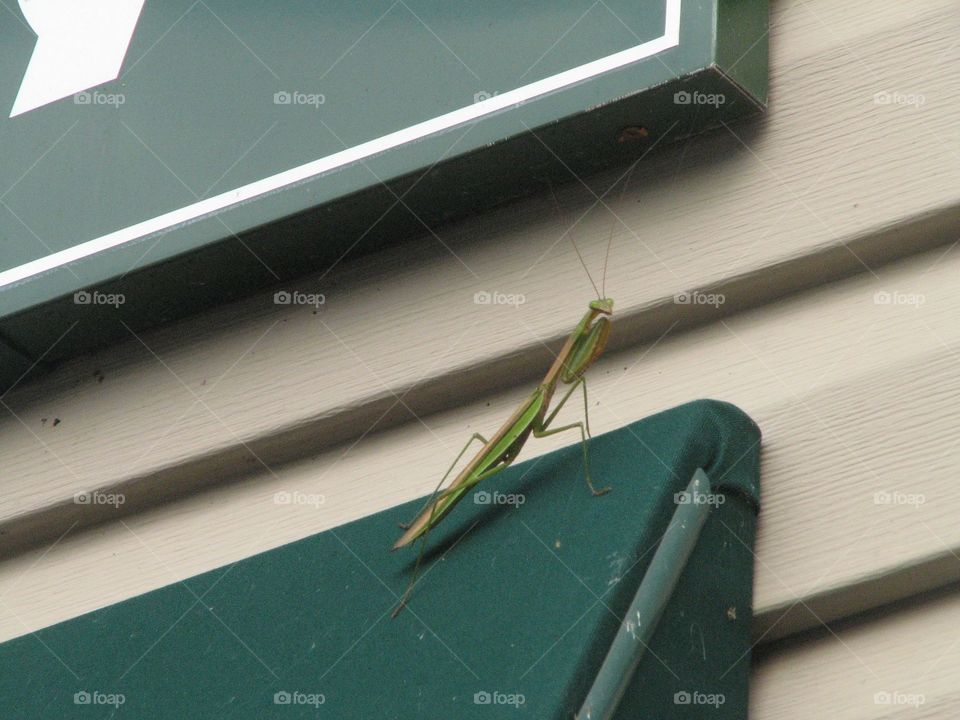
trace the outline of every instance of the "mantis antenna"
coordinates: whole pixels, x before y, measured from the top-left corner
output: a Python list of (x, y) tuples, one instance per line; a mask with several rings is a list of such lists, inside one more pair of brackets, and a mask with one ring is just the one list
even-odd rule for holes
[[(596, 285), (580, 251), (572, 235), (570, 235), (570, 240), (580, 262), (583, 267), (592, 286), (599, 300), (604, 297)], [(562, 210), (552, 184), (548, 181), (549, 188), (558, 212), (558, 216), (562, 217)], [(564, 233), (567, 234), (573, 226)]]
[[(612, 222), (605, 255), (604, 262), (602, 280), (602, 296), (606, 298), (605, 289), (605, 285), (608, 263), (616, 221), (620, 219), (611, 209), (610, 211), (614, 216), (614, 222)], [(642, 156), (632, 163), (623, 177), (624, 182), (620, 197), (621, 204), (625, 198), (628, 185), (634, 171), (643, 156)], [(612, 190), (618, 180), (609, 188)]]

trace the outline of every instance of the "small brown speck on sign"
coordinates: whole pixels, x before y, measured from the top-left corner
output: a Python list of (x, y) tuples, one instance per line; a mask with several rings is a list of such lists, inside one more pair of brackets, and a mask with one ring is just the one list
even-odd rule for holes
[(53, 427), (55, 427), (60, 424), (61, 420), (58, 418), (54, 418), (53, 424), (52, 422)]
[(41, 424), (44, 425), (46, 424), (48, 418), (44, 417), (42, 418), (41, 419)]
[(645, 127), (641, 126), (629, 126), (622, 129), (618, 139), (618, 143), (624, 143), (634, 141), (648, 137), (649, 133)]
[(736, 620), (736, 608), (732, 606), (727, 609), (726, 614), (729, 620)]

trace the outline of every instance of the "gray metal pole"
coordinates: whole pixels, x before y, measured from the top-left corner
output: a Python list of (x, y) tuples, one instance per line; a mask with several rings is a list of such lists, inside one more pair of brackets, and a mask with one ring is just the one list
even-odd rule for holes
[(596, 678), (577, 716), (577, 720), (611, 720), (630, 681), (634, 674), (665, 607), (694, 548), (710, 510), (710, 504), (706, 501), (711, 489), (709, 479), (702, 469), (697, 469), (673, 516)]

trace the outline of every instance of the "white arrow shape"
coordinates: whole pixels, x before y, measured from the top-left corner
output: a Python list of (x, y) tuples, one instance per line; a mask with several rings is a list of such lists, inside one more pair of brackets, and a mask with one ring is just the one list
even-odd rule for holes
[(21, 10), (38, 39), (10, 115), (15, 116), (115, 79), (119, 73), (145, 0), (19, 0)]

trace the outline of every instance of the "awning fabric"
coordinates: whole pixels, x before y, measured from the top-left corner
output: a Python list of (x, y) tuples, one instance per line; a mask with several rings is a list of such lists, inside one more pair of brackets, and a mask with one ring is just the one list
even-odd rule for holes
[(581, 443), (512, 467), (484, 482), (430, 534), (421, 581), (398, 619), (389, 616), (407, 585), (417, 554), (413, 548), (390, 552), (401, 522), (415, 515), (424, 500), (411, 502), (145, 594), (0, 645), (0, 717), (100, 717), (113, 701), (127, 718), (477, 718), (570, 718), (579, 709), (684, 489), (697, 468), (705, 469), (717, 497), (693, 500), (715, 505), (616, 717), (743, 719), (747, 710), (754, 539), (759, 497), (759, 429), (742, 411), (726, 403), (704, 400), (685, 404), (592, 439), (589, 449), (595, 483), (614, 487), (607, 495), (593, 498), (584, 482)]

